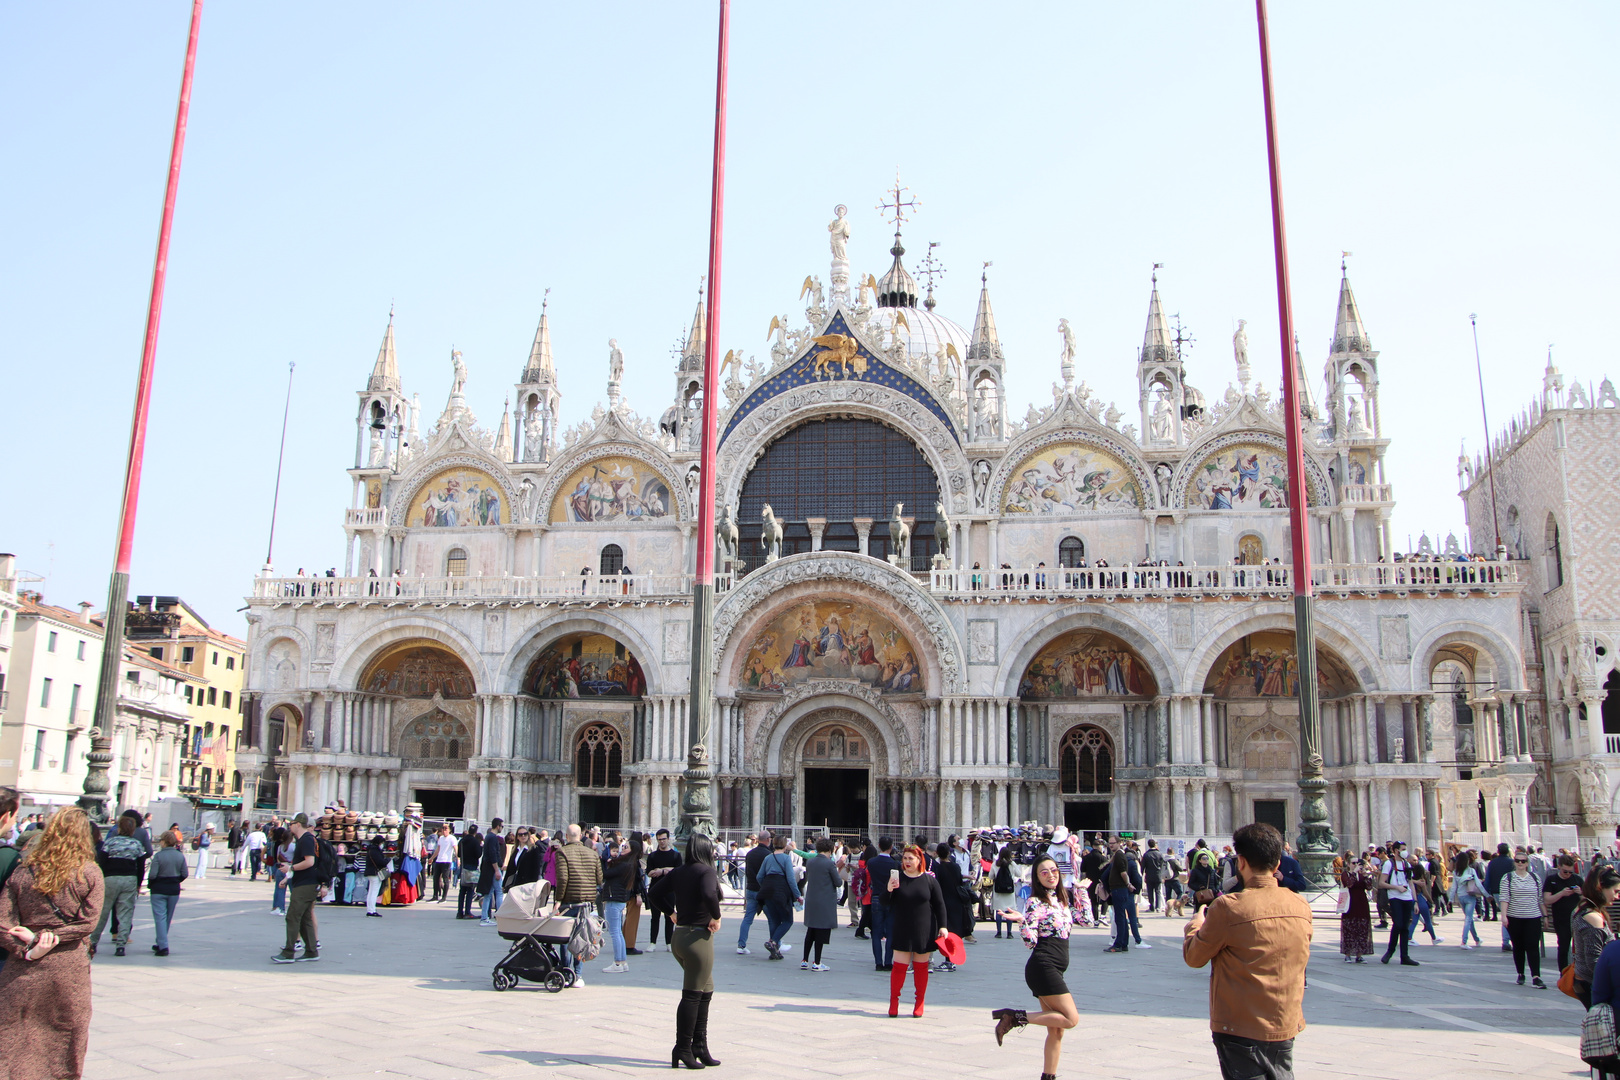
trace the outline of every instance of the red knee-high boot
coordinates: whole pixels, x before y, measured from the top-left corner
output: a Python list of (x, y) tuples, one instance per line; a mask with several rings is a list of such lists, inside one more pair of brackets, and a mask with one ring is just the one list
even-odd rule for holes
[(914, 1018), (923, 1016), (925, 999), (929, 976), (929, 964), (925, 962), (914, 962), (912, 965), (915, 995), (915, 1001), (913, 1013)]
[(906, 965), (893, 965), (890, 972), (889, 1016), (896, 1018), (899, 1014), (899, 1000), (906, 976)]

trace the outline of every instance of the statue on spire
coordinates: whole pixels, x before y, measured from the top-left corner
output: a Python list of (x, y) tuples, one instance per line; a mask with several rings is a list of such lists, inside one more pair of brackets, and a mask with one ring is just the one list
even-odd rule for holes
[(617, 344), (616, 339), (609, 339), (610, 354), (607, 392), (610, 409), (617, 408), (620, 398), (620, 389), (623, 373), (623, 355)]
[(1247, 353), (1246, 319), (1239, 319), (1237, 328), (1233, 336), (1233, 347), (1238, 379), (1241, 386), (1246, 393), (1251, 374)]
[(451, 354), (451, 360), (453, 368), (453, 379), (451, 393), (453, 397), (462, 396), (468, 373), (462, 358), (462, 353), (453, 347)]
[(1064, 318), (1060, 318), (1058, 329), (1062, 339), (1062, 345), (1060, 355), (1060, 372), (1065, 388), (1072, 386), (1074, 378), (1075, 361), (1077, 350), (1075, 341), (1068, 320)]
[(830, 244), (832, 257), (835, 262), (847, 262), (847, 245), (852, 231), (847, 218), (847, 207), (843, 204), (839, 204), (834, 208), (835, 218), (827, 227), (830, 235)]

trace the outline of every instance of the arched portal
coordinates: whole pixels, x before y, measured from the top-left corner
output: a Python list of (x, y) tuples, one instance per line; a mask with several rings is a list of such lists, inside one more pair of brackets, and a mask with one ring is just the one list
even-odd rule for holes
[(851, 723), (834, 722), (816, 728), (804, 740), (800, 755), (804, 776), (805, 823), (812, 828), (823, 828), (832, 833), (855, 834), (866, 832), (869, 820), (869, 794), (871, 786), (872, 746), (864, 734)]
[(423, 637), (396, 642), (374, 656), (361, 673), (358, 688), (367, 697), (357, 713), (356, 744), (370, 753), (397, 756), (399, 769), (389, 777), (354, 776), (355, 789), (344, 794), (351, 804), (378, 810), (409, 801), (418, 802), (430, 816), (461, 817), (466, 809), (468, 759), (475, 753), (475, 678), (465, 662), (443, 645)]
[(751, 571), (764, 563), (766, 553), (761, 542), (762, 510), (767, 503), (783, 527), (783, 556), (817, 549), (862, 551), (862, 531), (867, 531), (865, 553), (883, 559), (893, 551), (889, 525), (896, 503), (903, 504), (902, 516), (911, 520), (911, 568), (926, 569), (934, 552), (935, 503), (943, 497), (939, 479), (920, 450), (905, 434), (870, 418), (816, 418), (786, 432), (768, 446), (742, 484), (738, 508), (739, 554)]

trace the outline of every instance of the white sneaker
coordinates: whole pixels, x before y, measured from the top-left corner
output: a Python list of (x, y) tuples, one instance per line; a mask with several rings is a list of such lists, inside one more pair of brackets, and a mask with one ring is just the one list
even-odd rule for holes
[(492, 926), (497, 925), (495, 920), (489, 919), (480, 919), (479, 924), (481, 926)]
[(800, 965), (801, 970), (809, 970), (811, 966), (810, 962), (807, 960), (803, 960)]
[(574, 981), (572, 985), (576, 988), (583, 987), (585, 984), (582, 974), (576, 973)]
[(791, 951), (791, 945), (786, 943), (780, 943), (778, 946), (778, 951), (785, 954)]
[(604, 973), (621, 973), (629, 971), (627, 962), (616, 962), (611, 964), (603, 969)]
[(811, 965), (811, 970), (824, 972), (830, 970), (830, 969), (827, 965), (818, 963), (818, 964)]
[(751, 955), (751, 950), (746, 947), (738, 947), (736, 950), (737, 955)]
[(1144, 941), (1136, 943), (1136, 948), (1143, 949), (1151, 949), (1153, 946), (1149, 943)]
[(1439, 945), (1444, 944), (1445, 938), (1441, 936), (1435, 936), (1432, 940), (1432, 945)]

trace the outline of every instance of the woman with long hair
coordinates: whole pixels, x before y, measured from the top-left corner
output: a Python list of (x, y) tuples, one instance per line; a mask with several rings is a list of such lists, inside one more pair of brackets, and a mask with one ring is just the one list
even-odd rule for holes
[(930, 962), (937, 940), (947, 926), (946, 907), (939, 880), (924, 872), (928, 861), (922, 848), (914, 844), (904, 848), (900, 870), (892, 872), (887, 882), (873, 883), (880, 891), (880, 901), (890, 907), (893, 964), (890, 973), (889, 1017), (897, 1017), (900, 996), (908, 966), (913, 973), (915, 998), (913, 1017), (923, 1017)]
[[(292, 850), (292, 845), (289, 830), (284, 827), (278, 827), (273, 830), (272, 839), (272, 863), (271, 874), (273, 885), (272, 913), (285, 916)], [(177, 834), (175, 846), (180, 847), (180, 841)]]
[(1007, 930), (1005, 936), (1010, 939), (1013, 935), (1013, 924), (1005, 920), (1000, 912), (1013, 908), (1016, 883), (1013, 859), (1013, 845), (1010, 843), (1002, 847), (996, 859), (992, 882), (994, 897), (992, 908), (994, 915), (996, 930), (995, 938), (1003, 938), (1002, 926), (1006, 922)]
[(1347, 851), (1343, 858), (1343, 867), (1338, 876), (1339, 884), (1348, 896), (1347, 908), (1341, 914), (1340, 950), (1345, 963), (1364, 963), (1364, 957), (1373, 954), (1371, 910), (1367, 892), (1376, 884), (1376, 876), (1364, 858), (1355, 859)]
[(33, 840), (0, 894), (0, 941), (10, 957), (0, 969), (0, 1057), (10, 1077), (79, 1078), (82, 1074), (91, 1015), (90, 961), (85, 946), (103, 907), (104, 882), (98, 866), (88, 816), (76, 806), (56, 811)]
[[(1483, 944), (1476, 926), (1476, 912), (1484, 903), (1487, 897), (1484, 878), (1475, 853), (1472, 849), (1459, 852), (1453, 865), (1453, 871), (1457, 901), (1462, 907), (1464, 918), (1460, 947), (1466, 950)], [(1468, 944), (1470, 935), (1473, 939), (1473, 945)]]
[(1049, 854), (1042, 854), (1033, 866), (1031, 894), (1022, 913), (1011, 909), (1001, 912), (1001, 917), (1020, 926), (1022, 935), (1031, 952), (1025, 968), (1026, 985), (1039, 1002), (1042, 1010), (1034, 1015), (1012, 1008), (997, 1009), (991, 1014), (996, 1020), (995, 1033), (999, 1046), (1007, 1032), (1031, 1023), (1047, 1028), (1041, 1080), (1056, 1080), (1063, 1032), (1078, 1025), (1078, 1012), (1064, 978), (1069, 959), (1069, 939), (1074, 920), (1074, 904), (1069, 890), (1063, 887), (1058, 862)]
[(1616, 938), (1607, 913), (1620, 891), (1620, 870), (1606, 864), (1590, 870), (1583, 882), (1581, 899), (1574, 914), (1571, 959), (1576, 996), (1587, 1009), (1591, 1008), (1591, 990), (1597, 959), (1607, 944)]
[(603, 894), (606, 929), (613, 951), (614, 961), (602, 970), (606, 973), (622, 973), (628, 971), (626, 938), (623, 931), (625, 914), (630, 898), (635, 894), (641, 873), (641, 841), (639, 835), (632, 835), (630, 839), (622, 842), (606, 866), (603, 876)]
[(695, 831), (689, 839), (684, 863), (656, 880), (648, 893), (648, 904), (655, 912), (674, 913), (675, 925), (669, 949), (683, 970), (682, 998), (676, 1014), (677, 1040), (672, 1053), (671, 1067), (683, 1066), (690, 1069), (718, 1066), (722, 1063), (710, 1055), (707, 1037), (708, 1016), (714, 991), (713, 974), (714, 961), (713, 936), (721, 926), (721, 892), (715, 866), (714, 840)]

